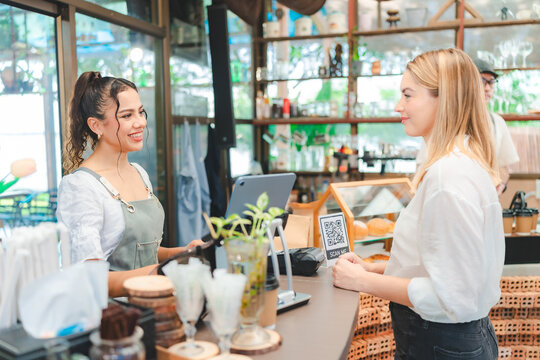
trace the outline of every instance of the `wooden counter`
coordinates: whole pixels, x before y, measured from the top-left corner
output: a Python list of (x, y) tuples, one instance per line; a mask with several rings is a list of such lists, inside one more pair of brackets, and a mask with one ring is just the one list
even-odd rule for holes
[[(340, 289), (333, 286), (331, 268), (320, 268), (315, 276), (309, 277), (293, 276), (293, 287), (295, 291), (310, 294), (311, 298), (307, 304), (280, 314), (277, 317), (275, 330), (281, 334), (283, 341), (279, 349), (263, 355), (250, 355), (251, 358), (259, 360), (308, 359), (346, 359), (355, 329), (358, 307), (359, 296), (357, 292)], [(207, 325), (197, 330), (196, 340), (205, 340), (217, 343), (217, 339)], [(281, 275), (281, 287), (286, 288), (286, 278)]]

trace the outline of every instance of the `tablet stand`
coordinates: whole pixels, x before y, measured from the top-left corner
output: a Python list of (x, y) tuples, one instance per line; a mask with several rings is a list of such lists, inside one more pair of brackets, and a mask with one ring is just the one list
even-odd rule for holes
[(277, 230), (282, 243), (286, 270), (287, 282), (287, 290), (280, 289), (278, 296), (277, 312), (279, 313), (307, 303), (311, 297), (311, 295), (303, 293), (296, 292), (293, 290), (292, 277), (292, 268), (287, 244), (282, 224), (283, 224), (283, 220), (279, 218), (278, 219), (274, 219), (267, 229), (267, 236), (269, 240), (273, 270), (278, 282), (280, 277), (276, 276), (280, 274), (276, 252), (274, 244), (274, 235), (276, 230)]

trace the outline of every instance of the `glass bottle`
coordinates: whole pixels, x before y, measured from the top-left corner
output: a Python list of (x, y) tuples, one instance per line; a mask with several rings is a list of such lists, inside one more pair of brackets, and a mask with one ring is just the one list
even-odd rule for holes
[(257, 93), (256, 102), (256, 119), (261, 120), (259, 119), (263, 119), (264, 115), (264, 107), (265, 107), (263, 94), (261, 90), (260, 89)]
[(71, 358), (70, 351), (70, 347), (69, 343), (66, 339), (62, 338), (58, 338), (48, 341), (45, 345), (47, 355), (46, 360), (68, 360)]
[(115, 359), (132, 360), (145, 360), (145, 349), (141, 339), (143, 335), (143, 331), (138, 325), (131, 336), (113, 340), (102, 339), (99, 331), (94, 331), (90, 336), (90, 340), (92, 344), (90, 351), (90, 360), (111, 360)]

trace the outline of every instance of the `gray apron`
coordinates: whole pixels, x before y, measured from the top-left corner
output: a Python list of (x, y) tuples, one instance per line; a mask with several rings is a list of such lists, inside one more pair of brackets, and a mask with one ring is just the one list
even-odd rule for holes
[(164, 219), (164, 211), (162, 206), (157, 198), (149, 189), (145, 184), (147, 190), (150, 194), (151, 198), (141, 200), (133, 201), (129, 203), (123, 200), (117, 190), (103, 177), (88, 168), (82, 167), (76, 170), (84, 171), (92, 175), (104, 186), (114, 199), (120, 201), (125, 223), (125, 228), (123, 236), (114, 250), (107, 260), (110, 264), (110, 270), (117, 271), (130, 270), (158, 263), (157, 253), (162, 239)]

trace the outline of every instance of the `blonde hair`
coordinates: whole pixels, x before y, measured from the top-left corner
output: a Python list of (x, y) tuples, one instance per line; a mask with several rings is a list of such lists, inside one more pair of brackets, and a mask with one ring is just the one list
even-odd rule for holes
[(418, 56), (409, 63), (406, 69), (421, 86), (429, 90), (432, 95), (439, 98), (435, 121), (427, 143), (427, 159), (417, 172), (413, 180), (415, 190), (426, 174), (426, 169), (438, 160), (451, 152), (457, 146), (460, 151), (477, 161), (490, 175), (495, 185), (499, 182), (499, 178), (488, 111), (486, 106), (480, 73), (471, 59), (466, 53), (458, 49), (442, 49), (424, 53)]

